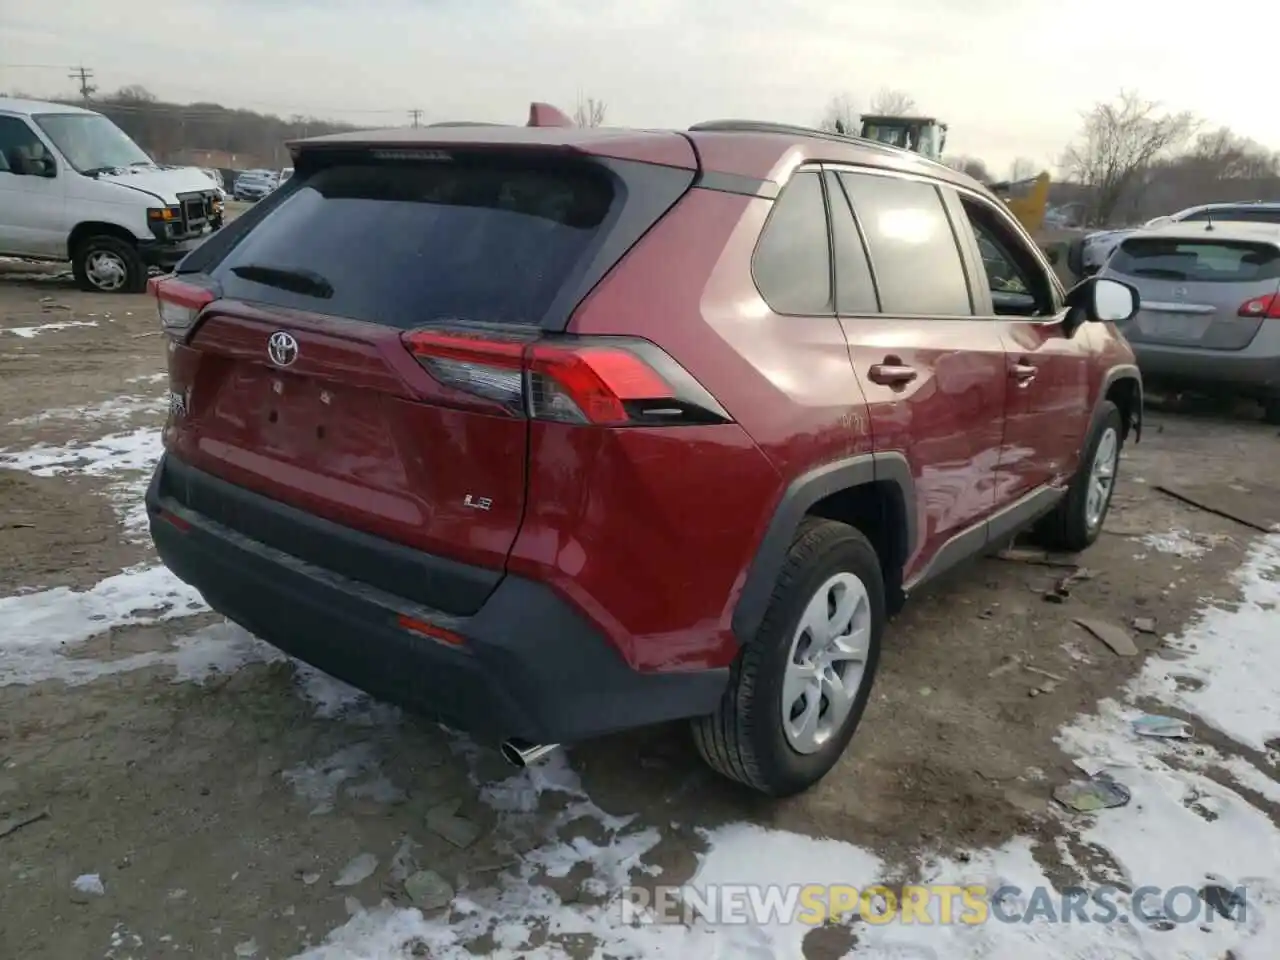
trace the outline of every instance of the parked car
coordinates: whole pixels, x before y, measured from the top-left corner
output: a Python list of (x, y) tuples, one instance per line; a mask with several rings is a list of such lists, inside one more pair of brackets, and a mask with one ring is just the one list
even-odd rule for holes
[(1280, 224), (1280, 202), (1255, 202), (1217, 203), (1201, 205), (1185, 209), (1171, 215), (1158, 217), (1149, 221), (1142, 227), (1103, 231), (1088, 234), (1083, 238), (1081, 274), (1088, 275), (1097, 272), (1123, 240), (1139, 229), (1144, 229), (1173, 223), (1188, 222), (1236, 221)]
[(287, 182), (289, 178), (291, 178), (294, 172), (293, 167), (286, 167), (277, 172), (276, 179), (276, 184), (277, 188)]
[(226, 197), (225, 184), (221, 172), (215, 168), (197, 168), (214, 183), (218, 197), (225, 201)]
[(1141, 292), (1141, 310), (1121, 328), (1133, 349), (1145, 380), (1185, 388), (1198, 388), (1261, 400), (1268, 423), (1280, 422), (1280, 224), (1263, 223), (1186, 221), (1138, 231), (1122, 241), (1099, 275), (1132, 284)]
[(208, 178), (196, 168), (159, 166), (107, 117), (92, 111), (56, 103), (0, 98), (0, 255), (50, 261), (70, 261), (75, 279), (82, 289), (109, 292), (139, 292), (145, 288), (149, 267), (171, 267), (213, 230), (222, 217), (222, 204)]
[[(795, 127), (726, 121), (675, 131), (445, 127), (346, 134), (294, 143), (296, 175), (251, 217), (234, 221), (154, 287), (169, 349), (172, 401), (163, 455), (146, 496), (152, 536), (163, 561), (218, 611), (278, 647), (381, 698), (423, 711), (524, 763), (551, 747), (643, 725), (688, 718), (701, 754), (719, 772), (772, 796), (800, 792), (828, 772), (853, 734), (868, 700), (889, 612), (943, 572), (1036, 524), (1045, 543), (1079, 551), (1100, 535), (1124, 443), (1141, 433), (1142, 383), (1130, 349), (1114, 327), (1138, 308), (1131, 286), (1092, 279), (1067, 292), (1005, 204), (969, 177), (897, 148)], [(1021, 285), (990, 284), (978, 249), (983, 240)]]
[(277, 185), (276, 179), (277, 175), (274, 171), (262, 170), (246, 170), (238, 175), (233, 185), (233, 194), (236, 199), (241, 201), (256, 202), (274, 190)]

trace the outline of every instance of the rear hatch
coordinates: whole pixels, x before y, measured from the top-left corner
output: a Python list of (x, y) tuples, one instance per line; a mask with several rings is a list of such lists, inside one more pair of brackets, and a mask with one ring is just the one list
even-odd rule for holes
[[(592, 155), (588, 149), (522, 144), (501, 149), (474, 145), (390, 150), (334, 148), (299, 153), (294, 175), (241, 236), (232, 227), (184, 262), (175, 278), (158, 283), (162, 315), (170, 311), (172, 389), (182, 398), (166, 432), (166, 447), (190, 466), (339, 526), (446, 559), (445, 568), (407, 589), (401, 574), (359, 561), (348, 537), (288, 529), (233, 504), (235, 498), (204, 496), (196, 510), (290, 554), (454, 614), (472, 614), (485, 599), (446, 569), (450, 561), (501, 571), (523, 517), (529, 437), (521, 350), (564, 329), (579, 300), (690, 186), (697, 164), (685, 140), (683, 146), (684, 168)], [(515, 366), (470, 366), (452, 346), (478, 337), (517, 358)], [(184, 303), (194, 309), (184, 330)]]
[(1199, 235), (1130, 237), (1122, 243), (1106, 266), (1108, 274), (1136, 285), (1141, 297), (1141, 311), (1121, 329), (1131, 343), (1230, 351), (1247, 348), (1268, 316), (1275, 316), (1280, 285), (1280, 249), (1273, 242), (1215, 238), (1208, 234)]

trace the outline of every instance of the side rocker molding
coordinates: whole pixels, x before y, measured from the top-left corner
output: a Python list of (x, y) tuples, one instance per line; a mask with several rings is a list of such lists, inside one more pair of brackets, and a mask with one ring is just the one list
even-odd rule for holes
[(914, 487), (908, 462), (900, 452), (861, 455), (821, 466), (797, 478), (787, 487), (779, 501), (750, 566), (731, 620), (732, 629), (740, 643), (754, 636), (762, 621), (796, 531), (809, 510), (818, 502), (837, 492), (878, 481), (890, 483), (897, 487), (902, 500), (906, 522), (906, 556), (910, 556), (917, 544), (917, 523)]

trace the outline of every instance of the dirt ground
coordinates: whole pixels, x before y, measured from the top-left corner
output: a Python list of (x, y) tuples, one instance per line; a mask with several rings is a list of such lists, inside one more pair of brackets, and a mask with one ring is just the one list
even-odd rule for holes
[[(1066, 569), (994, 558), (979, 561), (910, 603), (891, 626), (875, 692), (859, 735), (834, 774), (804, 797), (780, 803), (748, 796), (703, 769), (681, 727), (650, 730), (575, 747), (567, 756), (592, 802), (623, 821), (561, 815), (574, 797), (545, 791), (525, 816), (496, 818), (492, 796), (513, 773), (496, 756), (468, 749), (430, 723), (357, 700), (328, 711), (298, 693), (313, 681), (287, 661), (256, 664), (203, 683), (175, 683), (167, 665), (122, 672), (76, 687), (57, 681), (0, 687), (0, 819), (48, 810), (48, 816), (0, 838), (0, 957), (290, 957), (344, 923), (355, 906), (408, 901), (401, 882), (407, 870), (429, 868), (479, 899), (527, 852), (554, 839), (611, 847), (651, 825), (662, 837), (644, 860), (662, 867), (662, 883), (678, 883), (694, 871), (700, 829), (738, 820), (854, 842), (887, 858), (903, 881), (913, 876), (921, 856), (1001, 843), (1019, 833), (1039, 839), (1038, 858), (1066, 879), (1055, 845), (1060, 820), (1048, 814), (1048, 794), (1072, 769), (1052, 740), (1059, 726), (1114, 693), (1148, 656), (1171, 656), (1155, 635), (1131, 631), (1142, 655), (1118, 657), (1072, 621), (1086, 616), (1128, 628), (1135, 618), (1152, 618), (1160, 634), (1174, 631), (1207, 598), (1232, 599), (1229, 575), (1256, 531), (1156, 492), (1157, 483), (1194, 484), (1280, 512), (1280, 495), (1267, 485), (1280, 469), (1277, 431), (1246, 416), (1151, 410), (1143, 442), (1125, 451), (1121, 482), (1104, 537), (1080, 559), (1088, 572), (1053, 602), (1045, 599)], [(164, 344), (147, 298), (82, 295), (53, 270), (24, 277), (11, 265), (0, 274), (0, 454), (158, 427), (162, 418)], [(117, 521), (110, 476), (38, 476), (0, 470), (0, 597), (61, 586), (83, 589), (151, 556), (145, 540), (130, 539)], [(217, 620), (200, 615), (111, 630), (67, 655), (104, 660), (163, 649)], [(449, 843), (430, 825), (442, 804), (453, 805), (479, 829), (462, 847)], [(585, 867), (543, 881), (565, 900), (590, 902), (601, 894)], [(829, 928), (810, 934), (805, 953), (814, 960), (842, 956), (854, 934)], [(378, 857), (378, 869), (354, 886), (333, 885), (341, 868), (366, 851)], [(121, 395), (150, 401), (146, 410), (84, 418), (71, 409), (106, 410)], [(87, 872), (101, 875), (105, 896), (73, 896), (72, 879)], [(55, 323), (67, 324), (26, 338), (11, 331)], [(494, 943), (480, 936), (471, 947), (482, 956)]]

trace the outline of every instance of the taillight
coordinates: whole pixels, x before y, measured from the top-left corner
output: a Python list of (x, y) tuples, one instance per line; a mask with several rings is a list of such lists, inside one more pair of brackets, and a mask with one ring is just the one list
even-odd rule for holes
[(566, 423), (615, 426), (730, 422), (730, 417), (718, 402), (686, 371), (654, 343), (631, 338), (566, 338), (554, 341), (488, 338), (453, 332), (422, 330), (408, 332), (402, 337), (407, 348), (433, 377), (448, 387), (490, 400), (512, 415)]
[(1280, 293), (1274, 293), (1253, 298), (1242, 304), (1238, 311), (1238, 316), (1251, 318), (1280, 319)]
[(207, 288), (172, 277), (151, 278), (148, 284), (149, 291), (156, 296), (160, 321), (165, 332), (175, 340), (183, 340), (190, 331), (200, 311), (210, 303), (217, 299), (217, 294)]

